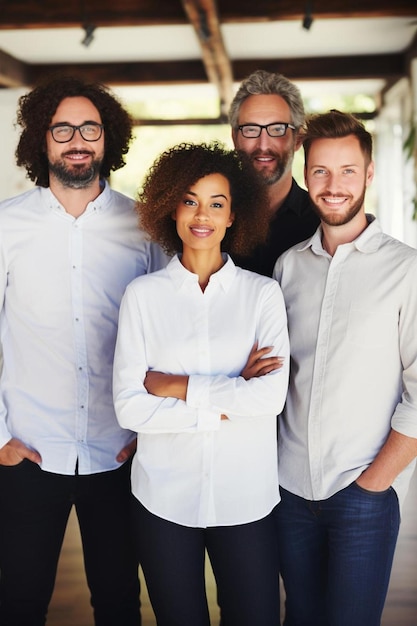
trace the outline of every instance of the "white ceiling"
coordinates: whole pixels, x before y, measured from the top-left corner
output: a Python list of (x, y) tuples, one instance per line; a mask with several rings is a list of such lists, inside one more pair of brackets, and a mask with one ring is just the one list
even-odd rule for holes
[[(231, 60), (250, 58), (275, 58), (322, 57), (325, 64), (327, 56), (397, 53), (405, 50), (411, 42), (417, 30), (417, 19), (412, 16), (351, 19), (315, 19), (309, 32), (302, 28), (301, 22), (293, 21), (223, 24), (221, 28), (225, 46)], [(175, 25), (171, 26), (107, 27), (97, 28), (91, 45), (87, 47), (81, 44), (84, 34), (83, 28), (0, 30), (0, 49), (23, 62), (38, 64), (47, 63), (81, 63), (180, 60), (196, 59), (200, 57), (199, 43), (191, 25)], [(377, 94), (383, 86), (382, 80), (304, 82), (300, 85), (305, 96), (317, 93), (355, 93), (359, 91), (369, 95)], [(144, 89), (155, 97), (164, 96), (168, 89), (172, 96), (174, 87), (133, 87), (123, 90), (128, 94), (137, 94)], [(208, 92), (215, 91), (209, 84), (200, 88)], [(176, 91), (187, 93), (187, 87), (181, 87)], [(193, 93), (198, 88), (194, 84)]]

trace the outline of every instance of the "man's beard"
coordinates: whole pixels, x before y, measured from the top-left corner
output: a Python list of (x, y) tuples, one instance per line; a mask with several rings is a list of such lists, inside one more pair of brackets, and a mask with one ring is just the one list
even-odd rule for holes
[[(313, 208), (321, 220), (321, 221), (330, 226), (341, 226), (347, 224), (354, 219), (361, 209), (364, 203), (366, 190), (366, 185), (364, 188), (360, 196), (343, 213), (334, 211), (325, 212), (323, 209), (310, 198)], [(339, 197), (336, 193), (333, 197)]]
[[(294, 151), (291, 149), (281, 154), (269, 150), (265, 151), (260, 150), (256, 150), (249, 155), (252, 164), (261, 177), (265, 184), (269, 186), (273, 185), (280, 180), (287, 171), (291, 168), (294, 154)], [(275, 165), (273, 170), (266, 168), (259, 168), (254, 165), (256, 158), (262, 156), (272, 156), (275, 160)]]
[[(48, 162), (50, 171), (64, 187), (75, 189), (80, 189), (88, 187), (99, 175), (102, 163), (102, 157), (91, 161), (90, 165), (86, 166), (85, 164), (76, 164), (67, 165), (64, 160), (57, 160), (54, 162)], [(74, 151), (74, 153), (80, 154), (80, 151)], [(71, 154), (70, 150), (67, 154)]]

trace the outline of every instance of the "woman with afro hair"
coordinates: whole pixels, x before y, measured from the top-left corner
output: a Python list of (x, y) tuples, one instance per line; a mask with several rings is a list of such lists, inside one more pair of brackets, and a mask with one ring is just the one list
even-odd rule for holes
[(137, 204), (141, 227), (173, 257), (165, 269), (134, 280), (126, 290), (121, 307), (114, 367), (114, 397), (117, 417), (122, 427), (138, 432), (138, 446), (132, 468), (133, 515), (140, 559), (158, 626), (208, 626), (210, 622), (205, 589), (204, 564), (206, 550), (215, 576), (224, 624), (228, 626), (276, 626), (279, 622), (279, 599), (276, 542), (272, 512), (279, 501), (276, 440), (276, 416), (283, 409), (288, 383), (288, 339), (285, 307), (279, 285), (271, 279), (236, 267), (230, 255), (248, 252), (266, 236), (268, 219), (263, 185), (238, 154), (217, 144), (181, 144), (162, 154), (150, 170)]

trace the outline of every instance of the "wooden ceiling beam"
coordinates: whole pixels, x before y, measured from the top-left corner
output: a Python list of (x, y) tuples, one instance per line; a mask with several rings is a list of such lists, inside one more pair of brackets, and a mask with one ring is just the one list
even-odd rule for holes
[(390, 0), (352, 0), (348, 3), (344, 0), (255, 0), (235, 0), (231, 2), (226, 0), (222, 5), (221, 14), (222, 22), (277, 20), (302, 20), (306, 12), (307, 5), (311, 5), (312, 14), (315, 19), (349, 18), (360, 17), (358, 18), (393, 16), (417, 16), (417, 7), (414, 0), (399, 0), (394, 3)]
[(0, 50), (0, 87), (6, 87), (10, 88), (17, 87), (28, 84), (29, 78), (29, 66), (4, 52)]
[[(384, 55), (290, 59), (251, 59), (230, 61), (222, 38), (221, 23), (234, 22), (302, 19), (308, 0), (222, 0), (220, 16), (215, 0), (143, 0), (80, 0), (64, 3), (53, 0), (0, 0), (0, 43), (2, 29), (15, 27), (20, 28), (70, 26), (79, 26), (87, 23), (104, 26), (190, 24), (194, 29), (201, 46), (201, 59), (188, 61), (104, 63), (56, 65), (33, 65), (24, 63), (1, 51), (0, 58), (0, 87), (30, 86), (46, 74), (66, 72), (80, 75), (87, 80), (97, 80), (110, 85), (134, 85), (204, 83), (209, 79), (218, 89), (222, 117), (226, 115), (233, 93), (233, 81), (239, 82), (255, 69), (262, 68), (272, 71), (278, 71), (295, 80), (359, 78), (382, 78), (390, 82), (408, 73), (411, 53)], [(311, 0), (314, 19), (333, 17), (373, 17), (385, 15), (417, 15), (417, 3), (406, 0), (378, 0), (351, 0), (347, 10), (345, 0)]]
[(261, 68), (267, 71), (281, 73), (293, 80), (367, 79), (372, 78), (390, 80), (403, 76), (406, 72), (406, 55), (397, 53), (397, 54), (368, 55), (321, 57), (289, 58), (278, 59), (276, 58), (256, 60), (237, 60), (233, 62), (233, 68), (235, 79), (239, 82), (255, 70)]
[[(364, 55), (340, 57), (324, 57), (306, 58), (239, 60), (232, 63), (235, 81), (239, 82), (256, 69), (264, 69), (268, 71), (280, 72), (292, 80), (316, 80), (376, 78), (387, 80), (392, 80), (406, 75), (407, 59), (405, 54), (385, 54), (383, 55)], [(54, 74), (70, 74), (79, 76), (88, 81), (98, 81), (110, 85), (154, 85), (199, 84), (208, 82), (205, 69), (200, 59), (191, 61), (149, 62), (90, 64), (75, 64), (25, 65), (25, 74), (28, 80), (27, 85), (31, 85), (47, 75)]]
[(70, 2), (56, 2), (56, 0), (45, 0), (41, 2), (37, 0), (1, 0), (0, 29), (9, 28), (45, 28), (76, 27), (88, 22), (93, 22), (97, 26), (135, 26), (185, 24), (186, 20), (183, 9), (180, 2), (171, 0), (118, 0), (74, 0)]
[[(188, 23), (181, 1), (167, 0), (118, 0), (81, 0), (69, 2), (56, 2), (56, 0), (0, 0), (0, 29), (76, 27), (88, 21), (100, 26), (167, 25)], [(220, 23), (229, 23), (280, 20), (301, 20), (305, 13), (307, 0), (231, 0), (222, 0), (220, 10)], [(417, 4), (412, 0), (377, 0), (351, 0), (350, 4), (344, 0), (312, 0), (313, 18), (320, 19), (350, 17), (417, 16)]]
[(224, 45), (217, 8), (215, 0), (181, 0), (186, 14), (194, 30), (200, 44), (202, 59), (209, 82), (215, 85), (218, 91), (220, 103), (220, 115), (226, 119), (234, 93), (232, 66)]
[(88, 82), (100, 82), (107, 85), (118, 86), (138, 85), (142, 86), (178, 84), (194, 84), (207, 83), (207, 76), (201, 60), (186, 60), (188, 61), (134, 62), (99, 63), (71, 64), (56, 64), (44, 65), (37, 64), (28, 66), (29, 76), (29, 84), (32, 85), (47, 76), (63, 74), (77, 76)]

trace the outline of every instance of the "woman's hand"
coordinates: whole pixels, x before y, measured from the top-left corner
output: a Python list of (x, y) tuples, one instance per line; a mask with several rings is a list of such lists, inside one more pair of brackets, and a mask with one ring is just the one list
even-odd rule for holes
[(241, 373), (242, 377), (248, 380), (254, 377), (259, 377), (281, 368), (284, 362), (284, 357), (275, 357), (273, 356), (269, 357), (265, 356), (272, 351), (272, 347), (267, 347), (258, 349), (258, 342), (256, 341), (251, 350), (246, 364)]
[(160, 397), (173, 397), (185, 401), (186, 397), (188, 382), (188, 376), (167, 374), (156, 371), (148, 371), (145, 376), (144, 385), (148, 393)]
[[(160, 397), (171, 397), (186, 401), (186, 397), (188, 384), (188, 376), (168, 374), (156, 371), (147, 371), (144, 381), (144, 386), (148, 393)], [(242, 377), (248, 380), (254, 377), (260, 377), (282, 367), (284, 360), (282, 357), (270, 357), (266, 356), (272, 349), (272, 347), (258, 349), (258, 342), (255, 342), (248, 357), (247, 362), (241, 373)], [(225, 415), (222, 415), (220, 419), (225, 420), (229, 418)]]

